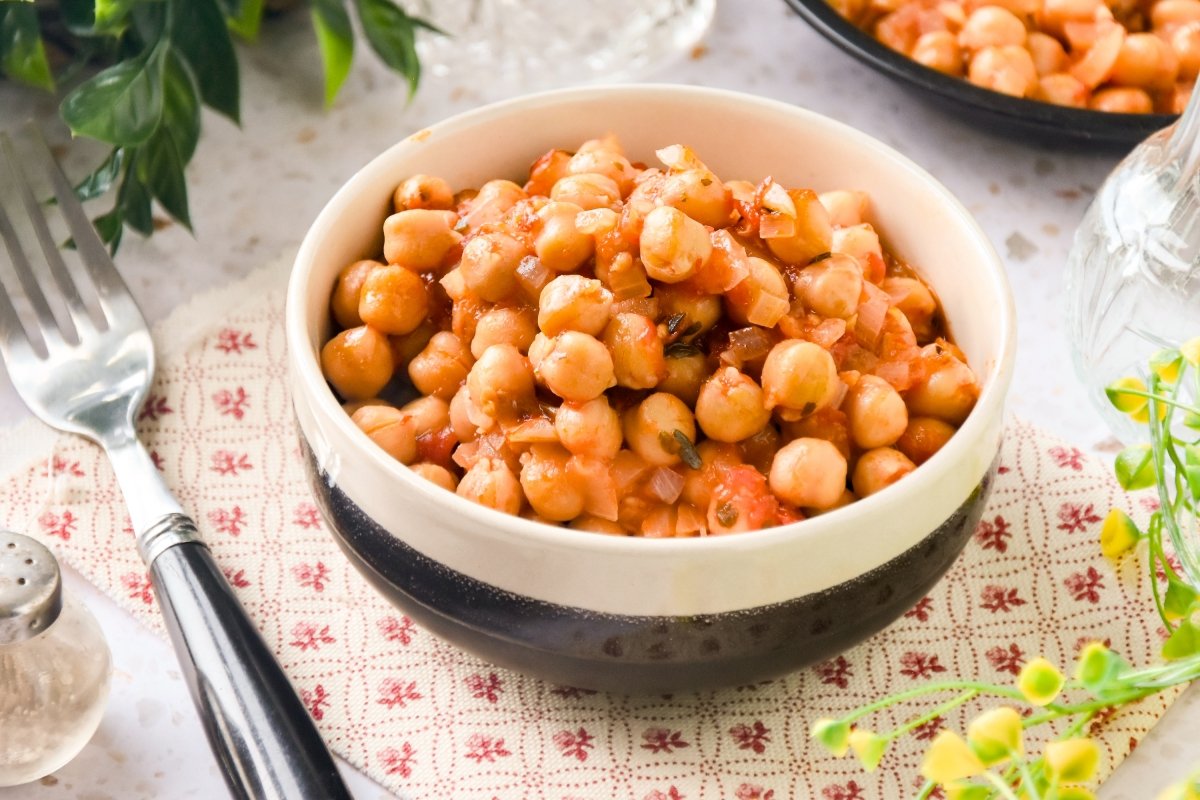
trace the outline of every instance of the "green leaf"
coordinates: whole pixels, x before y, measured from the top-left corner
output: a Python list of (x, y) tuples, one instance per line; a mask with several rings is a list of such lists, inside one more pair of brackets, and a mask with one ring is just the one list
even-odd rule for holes
[(1123, 674), (1130, 669), (1128, 663), (1118, 654), (1100, 643), (1094, 642), (1085, 647), (1076, 668), (1075, 677), (1094, 698), (1103, 699), (1124, 689), (1121, 679)]
[(162, 73), (166, 47), (161, 43), (153, 49), (131, 60), (119, 63), (103, 71), (76, 87), (63, 101), (60, 108), (60, 114), (75, 134), (87, 136), (113, 145), (135, 146), (143, 143), (151, 136), (161, 120), (163, 108)]
[(1190, 613), (1194, 604), (1198, 598), (1195, 590), (1181, 581), (1168, 575), (1168, 585), (1163, 602), (1163, 609), (1167, 618), (1171, 620), (1181, 619)]
[(200, 133), (200, 102), (197, 85), (191, 73), (175, 51), (170, 51), (165, 61), (163, 75), (163, 91), (164, 99), (162, 123), (156, 136), (165, 136), (170, 138), (181, 162), (186, 165), (193, 156)]
[(174, 5), (170, 34), (171, 40), (190, 66), (200, 92), (200, 96), (205, 104), (236, 122), (240, 122), (238, 62), (224, 17), (215, 0), (188, 0)]
[(84, 202), (99, 197), (108, 192), (120, 173), (124, 162), (124, 148), (116, 147), (110, 153), (104, 162), (75, 187), (75, 192), (80, 201)]
[(59, 0), (58, 6), (64, 23), (70, 33), (77, 36), (91, 36), (95, 34), (94, 27), (95, 19), (94, 15), (95, 7), (95, 0)]
[(112, 210), (94, 219), (93, 223), (102, 241), (109, 245), (110, 251), (115, 254), (121, 239), (124, 221), (122, 210), (119, 206), (115, 206)]
[(325, 107), (331, 106), (348, 74), (352, 63), (354, 38), (349, 17), (340, 0), (313, 0), (312, 16), (325, 76)]
[(129, 15), (140, 0), (95, 0), (94, 7), (94, 20), (93, 27), (95, 32), (115, 35), (119, 35), (125, 29)]
[(1190, 619), (1185, 619), (1173, 632), (1163, 645), (1161, 653), (1166, 660), (1176, 660), (1200, 653), (1200, 631)]
[(158, 135), (151, 138), (142, 148), (142, 157), (139, 163), (138, 178), (150, 193), (172, 217), (191, 230), (184, 165), (171, 137), (161, 130)]
[(245, 40), (252, 42), (256, 41), (258, 36), (265, 9), (264, 0), (243, 0), (236, 8), (229, 8), (226, 12), (226, 23), (231, 31)]
[(1149, 445), (1135, 445), (1124, 449), (1117, 455), (1115, 463), (1115, 472), (1118, 482), (1122, 488), (1128, 491), (1147, 488), (1155, 485), (1156, 481), (1152, 451)]
[(129, 156), (129, 163), (118, 196), (118, 204), (126, 224), (144, 236), (150, 236), (153, 231), (153, 220), (151, 210), (151, 196), (141, 181), (139, 164), (141, 156), (141, 150)]
[(44, 90), (53, 91), (55, 87), (41, 35), (36, 10), (32, 2), (0, 3), (0, 72), (14, 79)]
[(1200, 430), (1200, 415), (1193, 412), (1187, 412), (1183, 418), (1183, 424), (1188, 427), (1196, 430)]
[(415, 48), (415, 20), (389, 0), (356, 0), (360, 20), (365, 35), (372, 48), (387, 65), (407, 78), (410, 97), (416, 92), (420, 77), (420, 63)]

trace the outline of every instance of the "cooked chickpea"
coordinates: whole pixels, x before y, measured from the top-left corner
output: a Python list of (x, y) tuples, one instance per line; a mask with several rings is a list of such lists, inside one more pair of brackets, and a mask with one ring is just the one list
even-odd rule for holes
[(450, 492), (456, 492), (458, 480), (447, 468), (434, 464), (425, 462), (410, 465), (411, 470), (424, 479)]
[(568, 174), (567, 169), (573, 155), (569, 152), (561, 149), (555, 149), (549, 151), (538, 158), (530, 168), (529, 179), (523, 188), (530, 195), (548, 196), (555, 182)]
[(460, 496), (484, 506), (512, 515), (519, 514), (523, 505), (524, 497), (520, 482), (514, 473), (501, 459), (481, 458), (471, 466), (458, 484), (456, 493)]
[(795, 286), (796, 292), (807, 308), (825, 317), (847, 319), (856, 312), (862, 292), (863, 275), (856, 259), (843, 253), (835, 253), (829, 257), (800, 271)]
[(1089, 22), (1095, 19), (1095, 15), (1104, 5), (1103, 0), (1044, 0), (1038, 19), (1040, 28), (1053, 35), (1062, 33), (1064, 26), (1069, 22)]
[(553, 339), (540, 332), (535, 335), (535, 336), (528, 349), (528, 357), (535, 372), (547, 354), (549, 354), (553, 347)]
[(605, 397), (601, 396), (582, 403), (564, 402), (557, 411), (554, 423), (555, 432), (563, 446), (573, 454), (606, 459), (613, 459), (622, 446), (622, 431), (620, 417)]
[(764, 404), (764, 395), (760, 386), (751, 378), (733, 367), (726, 367), (716, 371), (705, 383), (701, 389), (695, 407), (696, 422), (709, 438), (717, 441), (733, 443), (751, 437), (763, 429), (770, 420), (770, 411)]
[(962, 76), (964, 72), (964, 61), (958, 38), (951, 31), (930, 31), (921, 35), (914, 44), (911, 57), (914, 61), (944, 74), (956, 77)]
[(602, 175), (614, 181), (622, 197), (626, 196), (632, 191), (637, 173), (627, 158), (618, 152), (602, 149), (590, 149), (577, 151), (567, 162), (565, 173), (573, 175), (586, 174)]
[(932, 417), (913, 417), (909, 422), (903, 434), (895, 444), (895, 447), (917, 465), (922, 464), (944, 446), (955, 432), (955, 427), (942, 420)]
[(322, 347), (321, 364), (324, 375), (341, 397), (347, 400), (361, 400), (375, 397), (391, 379), (394, 371), (394, 363), (386, 335), (371, 327), (365, 325), (341, 331)]
[(814, 191), (807, 189), (789, 191), (788, 195), (794, 205), (796, 213), (794, 232), (792, 236), (768, 239), (766, 243), (771, 253), (786, 263), (793, 265), (806, 264), (815, 257), (831, 250), (834, 233), (830, 215)]
[(417, 271), (425, 271), (437, 268), (450, 250), (462, 240), (461, 235), (454, 230), (458, 218), (453, 212), (425, 209), (408, 209), (389, 216), (383, 223), (384, 243), (384, 255), (387, 262)]
[(1150, 96), (1144, 89), (1131, 87), (1114, 87), (1099, 90), (1093, 95), (1088, 104), (1088, 108), (1113, 113), (1129, 113), (1148, 114), (1153, 112), (1153, 102)]
[(447, 182), (440, 177), (418, 174), (407, 179), (398, 186), (393, 195), (394, 208), (397, 212), (410, 209), (451, 210), (454, 206), (454, 192)]
[(478, 359), (488, 347), (498, 344), (510, 344), (523, 352), (527, 351), (537, 332), (537, 317), (531, 309), (520, 307), (499, 307), (487, 311), (479, 318), (471, 344), (471, 354)]
[(608, 324), (614, 296), (600, 281), (579, 275), (562, 275), (550, 281), (542, 290), (539, 298), (537, 324), (541, 331), (548, 336), (553, 336), (565, 330), (575, 330), (594, 336), (599, 336)]
[(451, 425), (449, 405), (446, 401), (435, 396), (425, 396), (412, 401), (402, 407), (401, 412), (411, 420), (416, 437), (443, 429)]
[(790, 338), (775, 345), (768, 354), (762, 370), (761, 381), (765, 396), (765, 407), (770, 410), (778, 406), (805, 415), (830, 405), (836, 397), (841, 385), (833, 359), (827, 351), (814, 343)]
[(453, 332), (441, 331), (433, 336), (424, 349), (408, 364), (408, 374), (415, 388), (423, 394), (436, 396), (446, 400), (452, 397), (464, 383), (474, 361), (469, 350)]
[(375, 269), (368, 274), (362, 286), (359, 307), (359, 317), (367, 324), (384, 333), (399, 335), (411, 333), (424, 322), (429, 312), (429, 300), (425, 284), (417, 274), (403, 267), (389, 265)]
[(602, 392), (614, 384), (614, 373), (613, 360), (607, 348), (593, 336), (576, 331), (564, 331), (551, 339), (549, 348), (541, 357), (535, 369), (537, 377), (551, 391), (563, 399), (575, 402), (584, 402), (599, 397)]
[(675, 285), (658, 286), (653, 295), (659, 302), (659, 307), (662, 316), (668, 319), (682, 313), (682, 320), (677, 327), (677, 331), (686, 331), (696, 326), (695, 331), (689, 333), (689, 337), (695, 337), (711, 329), (720, 319), (723, 309), (721, 296), (697, 292), (691, 285)]
[(573, 529), (604, 534), (624, 536), (628, 535), (624, 528), (619, 522), (607, 520), (591, 514), (582, 514), (569, 523), (569, 527)]
[(911, 387), (907, 392), (905, 398), (910, 414), (917, 416), (930, 416), (942, 419), (955, 425), (961, 425), (973, 407), (979, 395), (979, 388), (972, 370), (965, 364), (952, 357), (944, 356), (939, 359), (935, 367), (924, 380)]
[(552, 201), (541, 208), (537, 214), (539, 223), (534, 242), (535, 254), (548, 269), (559, 273), (576, 271), (593, 256), (595, 238), (578, 230), (575, 219), (584, 210), (576, 203)]
[(416, 430), (413, 418), (396, 408), (384, 405), (371, 405), (359, 408), (351, 417), (352, 421), (374, 442), (392, 457), (404, 464), (409, 464), (416, 460), (417, 454)]
[(1200, 71), (1200, 19), (1179, 26), (1171, 33), (1169, 42), (1178, 59), (1178, 78), (1182, 81), (1194, 81)]
[(534, 376), (528, 360), (517, 348), (510, 344), (499, 344), (488, 348), (472, 367), (467, 377), (467, 385), (472, 400), (484, 414), (495, 419), (513, 415), (519, 407), (534, 397)]
[(621, 313), (612, 318), (604, 331), (603, 340), (611, 355), (612, 370), (617, 384), (632, 389), (646, 389), (655, 387), (665, 375), (666, 367), (663, 342), (657, 327), (650, 318), (634, 313)]
[(798, 507), (822, 509), (834, 506), (840, 501), (845, 491), (848, 466), (846, 460), (833, 444), (822, 439), (808, 438), (799, 438), (788, 443), (778, 450), (771, 464), (768, 481), (771, 490), (782, 499)]
[(707, 169), (688, 169), (668, 175), (662, 188), (661, 199), (664, 204), (676, 208), (695, 221), (714, 228), (724, 227), (730, 224), (734, 210), (732, 194), (726, 185)]
[(359, 304), (363, 285), (367, 277), (373, 270), (384, 266), (381, 262), (370, 260), (361, 260), (350, 263), (340, 271), (331, 295), (331, 312), (336, 323), (343, 329), (361, 326), (364, 322), (359, 315)]
[(691, 406), (695, 406), (701, 389), (709, 370), (706, 357), (700, 353), (688, 355), (673, 355), (665, 358), (665, 375), (656, 385), (657, 389), (675, 395)]
[(881, 447), (862, 454), (855, 465), (852, 477), (852, 485), (855, 493), (860, 497), (866, 497), (879, 491), (896, 482), (916, 468), (915, 464), (899, 451), (888, 447)]
[(476, 195), (468, 201), (462, 220), (464, 226), (470, 231), (476, 231), (485, 224), (497, 222), (519, 202), (528, 198), (524, 189), (511, 181), (500, 179), (484, 183)]
[(746, 278), (725, 293), (725, 304), (730, 318), (739, 323), (756, 325), (768, 328), (774, 327), (790, 308), (790, 296), (786, 280), (775, 266), (761, 258), (751, 256), (746, 260), (750, 271)]
[(477, 438), (479, 425), (474, 421), (484, 415), (473, 402), (468, 389), (464, 384), (454, 395), (449, 404), (449, 413), (451, 427), (456, 439), (460, 442), (468, 442), (473, 441)]
[(827, 210), (832, 227), (845, 227), (859, 224), (865, 221), (869, 203), (869, 198), (867, 192), (854, 190), (834, 190), (820, 193), (818, 198), (822, 206)]
[(1097, 29), (1095, 40), (1082, 56), (1070, 67), (1069, 72), (1090, 89), (1096, 89), (1110, 76), (1119, 56), (1122, 44), (1125, 37), (1125, 29), (1116, 23), (1104, 29)]
[(677, 283), (691, 276), (712, 255), (712, 246), (708, 232), (704, 225), (692, 219), (679, 210), (669, 206), (660, 206), (646, 215), (640, 237), (640, 252), (642, 261), (650, 278), (667, 283)]
[(888, 294), (894, 307), (904, 314), (917, 338), (923, 340), (931, 339), (933, 328), (933, 317), (937, 310), (937, 303), (928, 287), (918, 279), (895, 276), (886, 278), (882, 284), (883, 290)]
[(905, 403), (898, 392), (885, 380), (873, 375), (863, 375), (849, 390), (842, 407), (847, 415), (852, 438), (860, 448), (869, 449), (891, 445), (904, 433), (908, 423), (908, 415)]
[(1001, 47), (1009, 45), (1021, 46), (1026, 42), (1026, 26), (1013, 12), (998, 6), (985, 6), (976, 10), (969, 15), (959, 35), (959, 41), (964, 48), (975, 51), (990, 47)]
[(1131, 33), (1124, 38), (1109, 78), (1113, 85), (1135, 87), (1146, 89), (1164, 89), (1173, 85), (1179, 68), (1179, 60), (1169, 44), (1157, 35), (1150, 33)]
[(503, 300), (516, 290), (516, 269), (527, 252), (523, 244), (515, 238), (503, 233), (496, 232), (480, 234), (470, 239), (464, 247), (459, 268), (466, 287), (482, 299), (491, 302)]
[(740, 449), (737, 445), (709, 440), (705, 440), (695, 447), (701, 462), (700, 469), (689, 469), (684, 473), (685, 481), (681, 496), (685, 501), (699, 509), (706, 509), (709, 505), (714, 487), (719, 477), (719, 468), (723, 466), (736, 466), (743, 463)]
[(1052, 74), (1064, 72), (1069, 66), (1069, 59), (1062, 44), (1052, 36), (1039, 31), (1032, 31), (1027, 34), (1026, 46), (1030, 53), (1034, 63), (1037, 74), (1042, 77)]
[(1090, 93), (1087, 87), (1075, 77), (1065, 72), (1046, 75), (1040, 79), (1034, 94), (1037, 99), (1058, 105), (1082, 108), (1086, 106)]
[(980, 49), (971, 60), (968, 71), (968, 79), (975, 84), (991, 90), (1017, 97), (1022, 97), (1032, 92), (1037, 84), (1037, 72), (1029, 51), (1018, 45), (990, 46)]
[(870, 223), (861, 224), (838, 229), (833, 232), (830, 250), (835, 254), (842, 254), (854, 258), (863, 273), (863, 277), (873, 283), (877, 283), (883, 280), (885, 267), (882, 248), (878, 234)]
[(546, 520), (560, 522), (572, 519), (582, 513), (586, 497), (584, 484), (570, 467), (570, 453), (561, 446), (553, 444), (536, 444), (521, 458), (522, 466), (520, 477), (521, 486), (527, 500), (535, 513)]
[(1200, 0), (1160, 0), (1151, 6), (1150, 11), (1151, 27), (1157, 32), (1169, 33), (1175, 30), (1180, 26), (1195, 22), (1200, 22)]
[(602, 174), (588, 173), (584, 174), (569, 174), (555, 182), (550, 194), (551, 200), (572, 203), (586, 210), (601, 208), (611, 208), (620, 202), (622, 193), (616, 181)]
[(726, 185), (735, 200), (744, 203), (751, 203), (756, 193), (756, 188), (754, 184), (745, 180), (734, 180), (730, 181), (726, 181)]
[(649, 396), (638, 405), (628, 410), (623, 417), (623, 428), (626, 441), (631, 449), (649, 463), (656, 466), (671, 466), (680, 462), (680, 444), (675, 437), (676, 430), (693, 442), (696, 438), (695, 422), (692, 412), (678, 397), (662, 392), (657, 392)]

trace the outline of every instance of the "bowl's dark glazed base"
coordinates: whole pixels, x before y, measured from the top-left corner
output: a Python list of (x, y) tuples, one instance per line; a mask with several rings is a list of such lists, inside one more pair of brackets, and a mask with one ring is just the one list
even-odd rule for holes
[(923, 597), (955, 560), (976, 527), (995, 474), (996, 462), (960, 508), (924, 540), (894, 559), (855, 580), (786, 602), (734, 612), (687, 617), (609, 615), (549, 603), (501, 590), (432, 561), (394, 537), (361, 511), (318, 467), (304, 442), (313, 493), (342, 550), (377, 589), (425, 629), (495, 664), (561, 684), (627, 694), (674, 692), (755, 683), (828, 659), (882, 629)]

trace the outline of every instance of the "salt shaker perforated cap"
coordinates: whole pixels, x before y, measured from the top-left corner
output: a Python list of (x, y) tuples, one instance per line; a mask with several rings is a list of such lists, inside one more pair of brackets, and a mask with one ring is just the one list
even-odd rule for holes
[(61, 574), (57, 560), (45, 546), (28, 536), (0, 529), (0, 645), (10, 644), (32, 638), (47, 629), (57, 618), (62, 608)]

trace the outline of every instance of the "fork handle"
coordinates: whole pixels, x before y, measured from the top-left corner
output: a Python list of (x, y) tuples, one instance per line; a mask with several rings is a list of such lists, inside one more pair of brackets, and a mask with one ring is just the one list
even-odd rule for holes
[[(178, 542), (158, 551), (149, 565), (151, 579), (174, 646), (210, 743), (232, 796), (238, 800), (350, 800), (351, 796), (341, 780), (331, 756), (300, 698), (245, 612), (204, 543), (189, 537), (185, 529)], [(185, 528), (193, 524), (185, 517), (172, 522)]]

